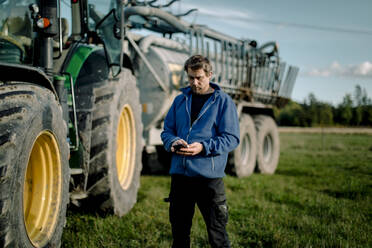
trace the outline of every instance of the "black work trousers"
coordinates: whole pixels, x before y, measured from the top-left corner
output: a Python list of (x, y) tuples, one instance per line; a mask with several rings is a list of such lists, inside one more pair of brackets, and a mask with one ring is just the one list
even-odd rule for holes
[(222, 178), (217, 178), (213, 179), (207, 178), (202, 178), (188, 177), (180, 175), (172, 175), (171, 182), (171, 188), (169, 198), (170, 202), (169, 215), (172, 228), (173, 242), (172, 248), (190, 247), (190, 234), (195, 207), (195, 203), (197, 204), (206, 224), (209, 242), (212, 247), (230, 247), (228, 236), (226, 230), (228, 215), (224, 185)]

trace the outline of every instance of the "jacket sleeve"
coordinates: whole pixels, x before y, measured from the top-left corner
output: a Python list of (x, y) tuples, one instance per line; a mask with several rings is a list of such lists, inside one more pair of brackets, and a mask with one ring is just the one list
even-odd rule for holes
[(201, 142), (204, 148), (204, 154), (207, 156), (211, 156), (218, 155), (229, 152), (233, 150), (239, 145), (240, 139), (239, 121), (235, 104), (229, 96), (221, 108), (221, 114), (219, 119), (217, 122), (217, 136), (214, 137), (208, 140), (205, 140)]
[(165, 120), (164, 121), (164, 129), (161, 134), (161, 138), (164, 145), (165, 150), (169, 152), (171, 151), (171, 146), (173, 142), (181, 138), (177, 137), (176, 130), (176, 109), (175, 104), (176, 106), (176, 101), (174, 101), (169, 111), (166, 116)]

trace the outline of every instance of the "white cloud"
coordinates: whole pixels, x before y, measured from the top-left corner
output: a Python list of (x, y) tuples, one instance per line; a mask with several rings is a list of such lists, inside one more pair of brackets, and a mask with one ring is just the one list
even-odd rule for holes
[(324, 77), (336, 76), (341, 77), (372, 77), (372, 62), (366, 61), (360, 64), (354, 65), (342, 65), (335, 61), (327, 67), (323, 68), (313, 68), (309, 70), (304, 72), (303, 74), (307, 76)]
[(220, 5), (216, 4), (212, 6), (208, 5), (203, 5), (203, 3), (202, 2), (197, 5), (192, 4), (184, 3), (180, 6), (183, 11), (194, 8), (197, 8), (199, 13), (202, 14), (209, 16), (220, 18), (225, 18), (240, 19), (244, 20), (244, 18), (258, 18), (257, 14), (254, 13), (246, 10), (238, 10), (230, 8), (228, 8), (224, 5)]
[[(261, 17), (255, 13), (251, 11), (229, 8), (226, 7), (226, 5), (221, 5), (217, 3), (210, 5), (206, 3), (201, 2), (197, 4), (183, 3), (179, 7), (178, 12), (185, 12), (190, 9), (197, 8), (198, 12), (194, 12), (184, 19), (190, 21), (188, 22), (202, 24), (198, 21), (200, 17), (208, 18), (210, 22), (208, 23), (203, 23), (211, 27), (218, 25), (221, 25), (221, 23), (227, 24), (231, 27), (241, 27), (255, 29), (260, 25), (250, 21)], [(212, 25), (216, 23), (219, 24)]]

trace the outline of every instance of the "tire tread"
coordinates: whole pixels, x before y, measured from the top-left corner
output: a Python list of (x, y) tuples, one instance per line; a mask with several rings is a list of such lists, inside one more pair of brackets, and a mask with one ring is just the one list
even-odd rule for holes
[[(18, 181), (23, 179), (16, 178), (16, 173), (17, 169), (14, 162), (24, 151), (22, 149), (25, 138), (29, 132), (30, 126), (35, 117), (39, 114), (41, 109), (49, 109), (53, 113), (53, 122), (58, 122), (58, 137), (63, 137), (63, 141), (59, 139), (60, 151), (64, 158), (61, 158), (67, 163), (63, 163), (64, 183), (66, 191), (62, 195), (61, 203), (65, 204), (60, 207), (60, 215), (61, 220), (65, 220), (65, 213), (68, 200), (68, 181), (69, 181), (67, 160), (68, 154), (68, 147), (66, 139), (67, 127), (66, 123), (62, 119), (62, 110), (55, 97), (51, 91), (40, 86), (27, 83), (10, 83), (12, 84), (0, 86), (0, 130), (3, 134), (0, 137), (0, 187), (1, 191), (0, 204), (0, 247), (25, 247), (25, 242), (29, 242), (27, 237), (22, 236), (17, 229), (18, 221), (15, 217), (12, 217), (14, 212), (21, 211), (20, 209), (14, 209), (13, 202), (13, 196), (15, 189), (19, 185)], [(57, 222), (56, 230), (51, 239), (52, 245), (59, 244), (64, 223)]]

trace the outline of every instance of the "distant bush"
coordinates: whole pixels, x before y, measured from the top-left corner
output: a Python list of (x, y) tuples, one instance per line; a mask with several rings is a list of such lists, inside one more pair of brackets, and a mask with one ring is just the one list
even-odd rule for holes
[(305, 127), (328, 126), (372, 126), (372, 101), (368, 96), (366, 90), (357, 85), (353, 96), (350, 94), (346, 94), (343, 99), (342, 103), (336, 106), (328, 103), (317, 100), (315, 95), (311, 92), (304, 102), (305, 103), (299, 103), (291, 101), (282, 109), (275, 111), (278, 125), (283, 126), (298, 126)]

